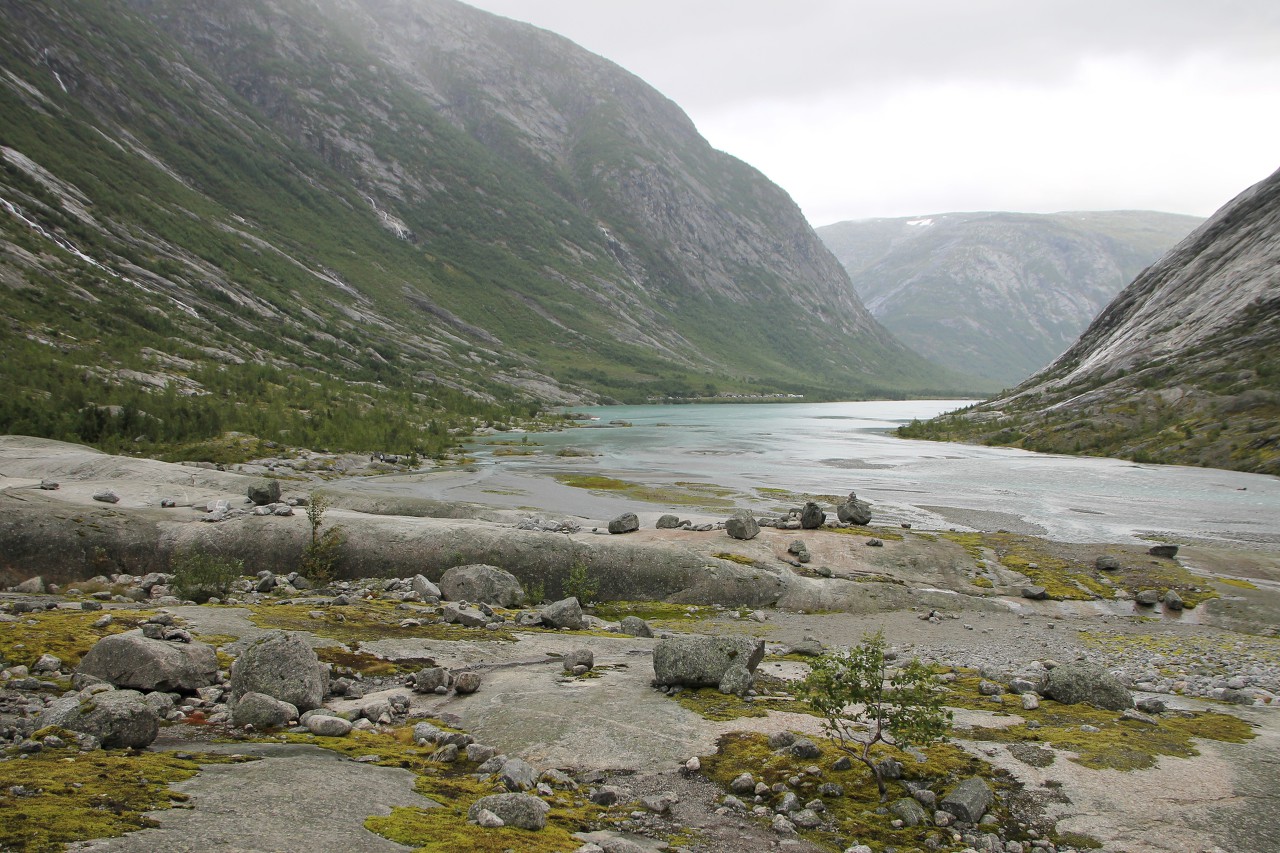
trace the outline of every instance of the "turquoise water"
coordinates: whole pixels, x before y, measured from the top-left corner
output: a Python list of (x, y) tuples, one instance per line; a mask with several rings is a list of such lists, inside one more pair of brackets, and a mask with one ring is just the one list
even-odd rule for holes
[[(680, 482), (706, 483), (733, 490), (733, 503), (762, 511), (778, 508), (779, 495), (760, 489), (834, 496), (854, 491), (877, 507), (878, 520), (907, 521), (924, 528), (973, 527), (1043, 533), (1065, 541), (1121, 541), (1143, 534), (1183, 535), (1280, 548), (1280, 479), (1221, 470), (1136, 464), (1117, 460), (1038, 454), (1006, 448), (903, 440), (888, 434), (897, 425), (964, 405), (969, 401), (868, 401), (818, 404), (715, 404), (626, 406), (574, 409), (598, 418), (584, 427), (528, 437), (542, 446), (534, 457), (491, 457), (483, 454), (474, 475), (420, 484), (415, 493), (607, 518), (623, 505), (638, 511), (662, 511), (662, 507), (560, 486), (552, 477), (568, 473), (599, 474), (656, 486)], [(590, 458), (560, 458), (553, 454), (566, 446), (600, 454)], [(608, 426), (610, 420), (629, 421), (633, 426)], [(682, 507), (684, 517), (699, 514)]]

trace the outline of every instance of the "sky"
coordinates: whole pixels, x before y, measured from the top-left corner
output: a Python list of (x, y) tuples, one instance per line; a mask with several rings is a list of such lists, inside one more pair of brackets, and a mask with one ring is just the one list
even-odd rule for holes
[(1280, 167), (1280, 3), (1275, 0), (467, 0), (470, 5), (558, 33), (641, 77), (682, 107), (713, 146), (750, 163), (790, 193), (815, 227), (845, 220), (974, 210), (1045, 211), (1147, 209), (1206, 216)]

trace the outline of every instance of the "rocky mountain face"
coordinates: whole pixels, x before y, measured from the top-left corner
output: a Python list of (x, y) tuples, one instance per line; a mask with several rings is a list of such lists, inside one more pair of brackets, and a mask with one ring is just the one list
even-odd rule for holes
[(779, 391), (842, 397), (954, 389), (958, 380), (903, 348), (862, 307), (841, 269), (786, 194), (749, 166), (710, 147), (679, 108), (633, 75), (557, 36), (447, 0), (54, 0), (0, 5), (0, 273), (7, 385), (37, 390), (29, 409), (5, 420), (66, 438), (66, 415), (43, 404), (76, 376), (93, 378), (92, 401), (156, 411), (158, 394), (197, 402), (209, 396), (264, 400), (270, 388), (292, 389), (310, 419), (377, 404), (406, 413), (449, 412), (471, 400), (503, 406), (732, 391)]
[(878, 320), (912, 348), (930, 358), (981, 378), (992, 388), (1008, 388), (1048, 364), (1074, 342), (1082, 330), (1125, 285), (1202, 221), (1193, 217), (1144, 211), (1072, 212), (1047, 215), (1011, 213), (951, 213), (920, 217), (842, 222), (817, 229), (820, 236), (845, 267), (859, 296)]
[(1280, 175), (1279, 171), (1236, 197), (1122, 291), (1065, 354), (1007, 395), (964, 412), (907, 430), (911, 434), (942, 437), (980, 437), (990, 442), (1016, 444), (1031, 449), (1111, 455), (1143, 461), (1201, 465), (1280, 474)]

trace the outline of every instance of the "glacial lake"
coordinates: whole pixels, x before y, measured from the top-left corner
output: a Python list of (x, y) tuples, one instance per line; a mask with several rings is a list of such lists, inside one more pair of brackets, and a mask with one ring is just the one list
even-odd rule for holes
[[(667, 510), (687, 518), (714, 520), (741, 506), (763, 514), (797, 504), (806, 495), (842, 496), (852, 491), (873, 504), (877, 523), (908, 522), (919, 528), (1006, 529), (1072, 542), (1127, 542), (1144, 537), (1205, 539), (1270, 551), (1280, 550), (1280, 478), (1213, 469), (1139, 464), (1117, 460), (1042, 454), (1013, 449), (899, 439), (890, 433), (896, 426), (968, 404), (965, 400), (821, 403), (644, 405), (572, 409), (597, 419), (560, 432), (529, 434), (503, 432), (470, 447), (478, 462), (467, 470), (378, 478), (357, 486), (363, 490), (467, 501), (605, 520), (625, 510), (636, 511), (645, 520)], [(636, 485), (623, 490), (588, 491), (557, 480), (583, 475), (609, 477)], [(577, 457), (556, 455), (568, 447), (596, 455)]]

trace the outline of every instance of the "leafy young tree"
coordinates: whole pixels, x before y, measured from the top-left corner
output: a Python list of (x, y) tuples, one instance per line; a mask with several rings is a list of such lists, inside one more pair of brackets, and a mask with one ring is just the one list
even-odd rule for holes
[(823, 728), (841, 749), (867, 766), (874, 775), (882, 803), (887, 793), (881, 767), (873, 760), (872, 748), (881, 743), (900, 748), (931, 743), (944, 738), (952, 716), (943, 703), (943, 694), (938, 690), (933, 673), (916, 658), (890, 674), (885, 658), (885, 643), (882, 631), (865, 637), (861, 644), (853, 648), (824, 655), (816, 659), (801, 689), (802, 698), (823, 717)]
[(303, 575), (314, 581), (324, 584), (334, 581), (336, 567), (341, 555), (341, 549), (345, 539), (339, 526), (333, 525), (321, 532), (324, 516), (330, 504), (328, 498), (318, 492), (311, 495), (306, 508), (306, 513), (310, 528), (310, 540), (303, 553), (300, 568)]

